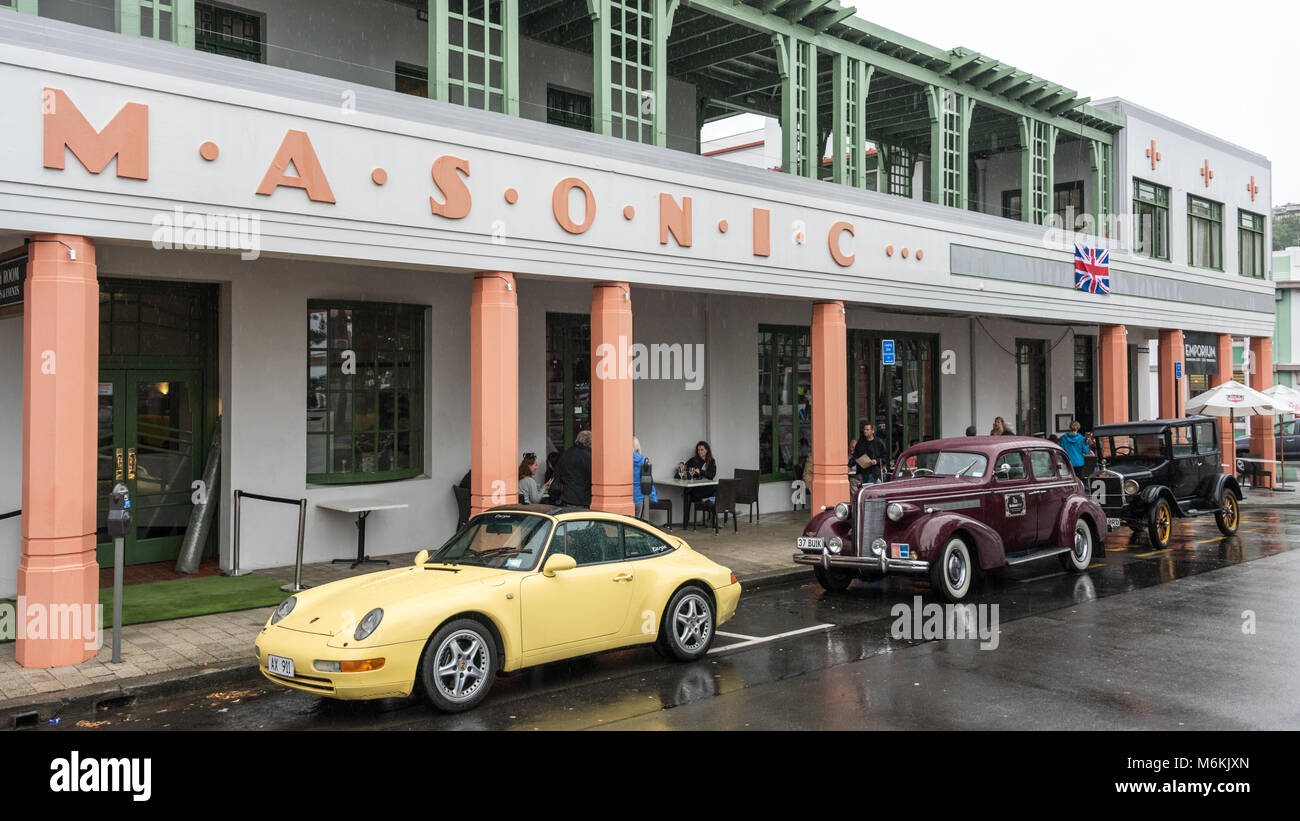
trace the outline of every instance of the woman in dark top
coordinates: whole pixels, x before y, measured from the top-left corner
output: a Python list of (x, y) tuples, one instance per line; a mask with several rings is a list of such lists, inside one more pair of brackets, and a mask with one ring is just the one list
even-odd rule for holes
[[(882, 471), (887, 468), (888, 456), (887, 448), (883, 440), (876, 436), (874, 426), (864, 420), (860, 426), (861, 433), (853, 452), (850, 466), (856, 470), (859, 479), (865, 484), (878, 483), (882, 478)], [(865, 455), (865, 466), (857, 461)]]
[[(690, 479), (715, 479), (717, 470), (716, 463), (710, 447), (707, 442), (700, 440), (696, 446), (696, 455), (686, 462), (678, 464), (679, 471), (685, 471)], [(693, 502), (703, 501), (716, 496), (716, 486), (687, 488), (688, 501)]]

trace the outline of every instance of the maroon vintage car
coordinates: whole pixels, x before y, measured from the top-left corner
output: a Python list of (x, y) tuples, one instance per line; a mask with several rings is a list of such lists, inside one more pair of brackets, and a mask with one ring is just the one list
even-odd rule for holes
[(861, 487), (852, 503), (841, 503), (814, 516), (798, 539), (794, 562), (813, 566), (819, 583), (828, 590), (844, 590), (856, 578), (898, 572), (928, 574), (935, 589), (950, 601), (964, 599), (977, 573), (1057, 555), (1067, 571), (1086, 571), (1109, 528), (1104, 513), (1075, 477), (1065, 453), (1058, 445), (1043, 439), (1013, 436), (947, 438), (915, 445), (900, 456), (892, 482)]

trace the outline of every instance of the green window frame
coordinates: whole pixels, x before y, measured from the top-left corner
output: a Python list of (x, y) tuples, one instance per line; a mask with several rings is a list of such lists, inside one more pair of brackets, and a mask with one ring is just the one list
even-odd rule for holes
[(1170, 189), (1134, 177), (1133, 212), (1135, 231), (1133, 254), (1163, 261), (1169, 261), (1169, 199)]
[(309, 300), (307, 306), (307, 391), (306, 396), (307, 482), (321, 484), (360, 483), (410, 478), (423, 473), (424, 419), (425, 306), (372, 302)]
[(1188, 195), (1188, 266), (1223, 271), (1223, 256), (1222, 252), (1223, 236), (1222, 204), (1195, 196)]
[(811, 406), (811, 334), (809, 326), (760, 325), (758, 330), (759, 404), (759, 467), (762, 482), (797, 479), (797, 468), (811, 453), (812, 429)]
[(118, 32), (126, 35), (172, 43), (191, 49), (195, 47), (195, 0), (115, 0), (115, 19)]
[(1239, 272), (1241, 276), (1261, 279), (1266, 276), (1266, 258), (1264, 254), (1265, 219), (1262, 215), (1239, 209)]
[(266, 63), (264, 15), (253, 11), (214, 3), (196, 2), (193, 7), (196, 21), (194, 50), (218, 54), (257, 63)]
[(454, 104), (518, 116), (518, 0), (430, 0), (428, 49), (431, 72), (429, 94), (437, 99)]
[(1047, 416), (1048, 410), (1047, 397), (1048, 375), (1047, 368), (1048, 340), (1016, 338), (1017, 390), (1016, 433), (1025, 436), (1044, 436), (1049, 433)]
[(18, 12), (36, 15), (38, 14), (38, 0), (0, 0), (0, 8), (10, 8)]

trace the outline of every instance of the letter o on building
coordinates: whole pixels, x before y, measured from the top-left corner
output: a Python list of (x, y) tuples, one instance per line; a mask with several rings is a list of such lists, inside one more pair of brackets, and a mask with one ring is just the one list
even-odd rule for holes
[(828, 245), (830, 253), (835, 262), (842, 267), (849, 267), (854, 263), (856, 254), (852, 253), (846, 254), (841, 250), (840, 242), (841, 236), (845, 232), (854, 237), (854, 229), (850, 223), (843, 221), (836, 221), (830, 228), (828, 234)]
[[(558, 224), (567, 232), (573, 234), (582, 234), (590, 228), (594, 221), (596, 213), (596, 205), (593, 193), (586, 183), (575, 177), (568, 177), (557, 183), (553, 191), (552, 204), (554, 217)], [(584, 222), (580, 225), (573, 222), (569, 212), (569, 192), (574, 188), (578, 188), (583, 192), (585, 199), (585, 213)]]

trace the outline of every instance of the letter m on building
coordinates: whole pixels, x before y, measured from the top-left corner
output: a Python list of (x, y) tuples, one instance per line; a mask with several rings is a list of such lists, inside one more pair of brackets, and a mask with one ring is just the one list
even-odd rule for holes
[(117, 157), (116, 176), (148, 180), (148, 106), (137, 103), (126, 103), (101, 131), (96, 131), (63, 90), (46, 88), (45, 93), (43, 167), (62, 170), (65, 166), (65, 149), (69, 149), (89, 172), (99, 175), (113, 158)]

